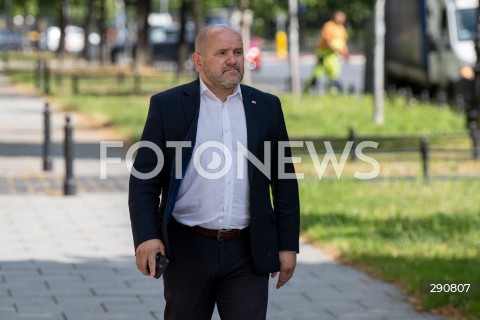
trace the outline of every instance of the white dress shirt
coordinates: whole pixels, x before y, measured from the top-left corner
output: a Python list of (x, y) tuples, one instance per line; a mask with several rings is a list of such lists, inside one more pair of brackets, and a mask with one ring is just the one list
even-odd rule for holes
[[(198, 225), (210, 229), (241, 229), (249, 226), (249, 188), (246, 157), (242, 156), (243, 166), (237, 165), (237, 141), (247, 148), (247, 132), (245, 115), (240, 85), (237, 85), (233, 93), (223, 102), (214, 95), (200, 78), (200, 106), (196, 140), (192, 157), (182, 181), (177, 197), (173, 212), (173, 216), (178, 222), (190, 226)], [(231, 164), (229, 171), (225, 165), (227, 160), (225, 154), (231, 154)], [(204, 148), (211, 142), (222, 148), (212, 147)], [(198, 153), (199, 147), (204, 146), (203, 152)], [(210, 173), (218, 175), (212, 180)], [(201, 167), (201, 174), (197, 171), (197, 166)], [(241, 172), (237, 173), (238, 167), (243, 168)], [(197, 156), (199, 161), (195, 162)]]

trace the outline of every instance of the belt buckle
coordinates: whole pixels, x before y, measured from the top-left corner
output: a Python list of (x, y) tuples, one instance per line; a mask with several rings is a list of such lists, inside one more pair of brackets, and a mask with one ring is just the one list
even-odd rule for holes
[(225, 241), (220, 237), (221, 231), (222, 233), (221, 229), (218, 229), (217, 232), (217, 241)]

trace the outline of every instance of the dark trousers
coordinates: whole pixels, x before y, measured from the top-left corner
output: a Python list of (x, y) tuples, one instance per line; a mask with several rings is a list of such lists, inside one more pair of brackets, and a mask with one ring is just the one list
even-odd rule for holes
[(250, 252), (250, 238), (248, 233), (236, 239), (225, 241), (219, 241), (201, 236), (187, 230), (172, 218), (168, 228), (169, 232), (170, 253), (168, 257), (170, 262), (163, 276), (164, 280), (164, 293), (166, 304), (164, 315), (166, 320), (207, 320), (211, 319), (216, 302), (220, 316), (222, 320), (262, 320), (266, 318), (268, 299), (268, 274), (258, 274), (254, 268)]

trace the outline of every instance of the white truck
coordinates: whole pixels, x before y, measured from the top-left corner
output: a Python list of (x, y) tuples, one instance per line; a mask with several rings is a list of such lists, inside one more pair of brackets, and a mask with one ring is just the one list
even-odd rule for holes
[(428, 89), (432, 92), (444, 91), (452, 100), (459, 95), (463, 96), (468, 106), (472, 100), (474, 92), (474, 67), (477, 58), (474, 45), (476, 34), (478, 0), (386, 0), (385, 15), (386, 30), (385, 45), (385, 68), (387, 85), (410, 86), (413, 90)]

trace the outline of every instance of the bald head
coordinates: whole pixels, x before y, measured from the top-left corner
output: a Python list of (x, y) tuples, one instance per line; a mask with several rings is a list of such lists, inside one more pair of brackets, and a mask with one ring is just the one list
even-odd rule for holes
[(332, 16), (332, 20), (336, 22), (337, 23), (341, 24), (345, 24), (346, 19), (346, 15), (343, 11), (339, 10), (335, 10)]
[(197, 36), (195, 42), (195, 51), (201, 54), (203, 54), (213, 38), (218, 34), (227, 32), (232, 34), (232, 36), (237, 36), (241, 41), (241, 37), (239, 33), (233, 29), (227, 26), (223, 25), (209, 25), (201, 30)]
[(228, 95), (230, 95), (243, 78), (244, 68), (244, 50), (241, 36), (233, 29), (223, 25), (211, 25), (201, 30), (198, 35), (195, 42), (195, 51), (192, 55), (192, 61), (200, 77), (206, 85), (221, 101), (225, 101)]

